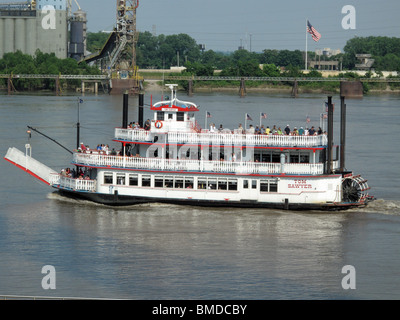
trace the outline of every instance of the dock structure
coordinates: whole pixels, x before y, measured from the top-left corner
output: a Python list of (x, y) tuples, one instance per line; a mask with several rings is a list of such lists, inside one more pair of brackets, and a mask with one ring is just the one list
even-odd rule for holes
[[(358, 97), (362, 83), (382, 82), (380, 83), (400, 83), (400, 78), (360, 78), (357, 80), (340, 77), (335, 78), (289, 77), (238, 77), (230, 76), (226, 77), (216, 76), (166, 76), (162, 79), (155, 78), (154, 76), (143, 76), (141, 81), (157, 80), (172, 81), (188, 81), (188, 95), (193, 95), (195, 81), (235, 81), (240, 83), (239, 92), (240, 97), (246, 96), (246, 81), (282, 82), (286, 82), (293, 83), (291, 94), (295, 99), (298, 95), (298, 86), (299, 82), (335, 82), (339, 81), (341, 84), (346, 83), (346, 90), (351, 90), (346, 94), (349, 98), (352, 89)], [(19, 79), (53, 79), (56, 83), (56, 95), (60, 95), (60, 80), (81, 80), (81, 91), (83, 94), (87, 90), (86, 83), (92, 83), (94, 87), (93, 92), (98, 94), (99, 84), (108, 86), (113, 79), (108, 75), (79, 75), (47, 74), (0, 74), (0, 78), (7, 79), (8, 95), (16, 91), (14, 86), (13, 81)], [(128, 80), (137, 81), (134, 78)]]

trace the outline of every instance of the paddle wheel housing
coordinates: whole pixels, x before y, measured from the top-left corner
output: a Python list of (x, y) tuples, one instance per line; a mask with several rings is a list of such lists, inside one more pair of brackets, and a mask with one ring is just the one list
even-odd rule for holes
[(349, 203), (355, 203), (364, 202), (372, 198), (367, 192), (370, 188), (367, 183), (367, 180), (363, 179), (360, 175), (354, 175), (351, 173), (343, 176), (342, 183), (342, 202)]

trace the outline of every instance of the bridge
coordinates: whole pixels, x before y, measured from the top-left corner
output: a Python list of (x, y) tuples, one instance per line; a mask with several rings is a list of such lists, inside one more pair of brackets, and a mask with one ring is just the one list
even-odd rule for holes
[[(245, 81), (272, 82), (292, 82), (293, 86), (292, 95), (296, 95), (297, 87), (298, 82), (333, 82), (356, 81), (354, 78), (334, 77), (259, 77), (210, 76), (183, 76), (178, 75), (174, 76), (167, 75), (162, 78), (162, 76), (146, 75), (144, 77), (144, 81), (151, 80), (184, 81), (188, 81), (189, 84), (188, 93), (191, 94), (193, 89), (193, 81), (240, 81), (240, 88), (239, 90), (242, 97), (245, 93)], [(52, 74), (0, 74), (0, 78), (7, 79), (8, 81), (8, 94), (12, 94), (15, 90), (12, 81), (18, 79), (54, 79), (56, 83), (56, 95), (60, 95), (61, 89), (59, 80), (81, 80), (81, 89), (83, 93), (85, 90), (85, 82), (92, 82), (95, 86), (94, 90), (96, 94), (98, 90), (98, 83), (104, 84), (108, 84), (111, 79), (110, 75), (74, 75)], [(400, 83), (400, 78), (359, 78), (357, 81), (368, 83), (378, 82), (383, 83)]]

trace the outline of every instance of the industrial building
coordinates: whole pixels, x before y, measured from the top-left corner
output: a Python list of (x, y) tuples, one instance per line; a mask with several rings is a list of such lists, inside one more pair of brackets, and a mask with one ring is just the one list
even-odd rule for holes
[[(84, 56), (86, 44), (86, 13), (80, 10), (71, 15), (71, 0), (30, 0), (25, 2), (0, 3), (0, 59), (6, 53), (20, 51), (25, 54), (34, 55), (38, 48), (45, 53), (53, 53), (59, 58), (73, 57), (77, 60)], [(71, 43), (68, 42), (70, 37)]]
[[(139, 0), (116, 0), (116, 25), (104, 45), (98, 52), (90, 53), (86, 52), (87, 24), (86, 12), (81, 9), (77, 0), (28, 0), (23, 2), (0, 3), (0, 59), (7, 53), (19, 51), (25, 54), (34, 55), (38, 48), (44, 53), (54, 53), (59, 59), (69, 58), (75, 58), (78, 62), (97, 63), (100, 69), (110, 77), (110, 92), (117, 93), (128, 91), (133, 94), (139, 91), (141, 79), (137, 73), (136, 58), (136, 46), (138, 35), (136, 28), (136, 10), (139, 5)], [(72, 1), (77, 5), (78, 10), (72, 13)]]

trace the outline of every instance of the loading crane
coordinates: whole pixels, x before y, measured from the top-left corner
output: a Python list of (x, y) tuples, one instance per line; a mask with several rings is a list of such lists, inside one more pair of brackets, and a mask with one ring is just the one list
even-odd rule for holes
[(136, 45), (138, 38), (138, 33), (136, 29), (136, 11), (139, 5), (139, 0), (117, 0), (116, 7), (116, 24), (114, 29), (110, 34), (106, 42), (101, 49), (97, 52), (84, 58), (83, 61), (90, 62), (100, 60), (102, 61), (102, 68), (105, 69), (109, 76), (112, 80), (110, 84), (111, 90), (117, 93), (128, 90), (131, 91), (138, 91), (140, 79), (137, 73), (136, 58)]

